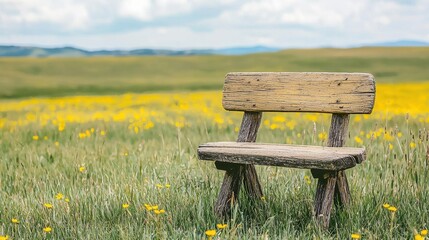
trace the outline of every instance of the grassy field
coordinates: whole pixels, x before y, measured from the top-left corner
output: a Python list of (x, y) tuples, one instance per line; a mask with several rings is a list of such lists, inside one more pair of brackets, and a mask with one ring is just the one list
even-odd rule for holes
[(0, 58), (0, 98), (8, 98), (32, 96), (57, 96), (87, 94), (109, 94), (130, 92), (167, 91), (171, 89), (182, 90), (198, 90), (221, 89), (226, 72), (237, 71), (318, 71), (354, 72), (369, 72), (375, 75), (378, 82), (418, 81), (427, 81), (429, 74), (429, 47), (416, 47), (414, 48), (372, 48), (288, 50), (277, 53), (261, 54), (242, 56), (200, 56), (168, 57), (119, 57), (67, 58), (47, 58), (43, 59), (25, 58)]
[[(217, 57), (69, 59), (1, 59), (2, 73), (0, 80), (7, 84), (0, 91), (13, 93), (0, 101), (0, 239), (6, 235), (13, 239), (206, 239), (205, 230), (216, 229), (215, 239), (350, 239), (352, 234), (360, 234), (362, 239), (413, 239), (420, 231), (429, 227), (429, 151), (429, 86), (427, 70), (421, 62), (427, 61), (420, 48), (411, 56), (413, 51), (376, 49), (350, 50), (296, 50), (273, 54), (273, 59), (302, 58), (293, 71), (336, 70), (346, 65), (350, 67), (356, 59), (356, 72), (367, 64), (376, 70), (376, 65), (384, 65), (383, 71), (396, 74), (378, 78), (376, 105), (372, 115), (356, 115), (351, 118), (347, 146), (367, 147), (367, 162), (347, 171), (353, 199), (351, 207), (346, 211), (335, 210), (332, 215), (330, 228), (326, 231), (317, 227), (312, 216), (314, 195), (316, 184), (309, 171), (303, 170), (268, 167), (257, 167), (266, 199), (254, 204), (241, 195), (230, 220), (224, 221), (215, 217), (212, 210), (224, 173), (216, 170), (213, 163), (197, 160), (196, 149), (199, 144), (210, 141), (235, 140), (241, 117), (240, 113), (225, 112), (221, 105), (221, 93), (217, 90), (192, 91), (199, 88), (219, 88), (225, 72), (242, 70), (265, 70), (256, 63), (265, 57), (264, 67), (269, 65), (268, 55), (253, 55), (246, 63), (242, 57)], [(266, 142), (325, 145), (331, 116), (322, 114), (270, 113), (264, 115), (257, 141)], [(145, 70), (137, 66), (126, 73), (124, 66), (130, 62), (167, 66), (168, 60), (175, 71), (158, 72), (147, 66), (147, 74), (165, 83), (165, 91), (140, 94), (126, 94), (106, 95), (111, 91), (119, 93), (133, 88), (132, 81), (139, 82), (138, 75), (145, 75)], [(99, 72), (71, 75), (76, 66), (86, 66), (97, 61), (99, 69), (124, 69), (121, 74), (113, 70), (110, 75)], [(14, 71), (25, 65), (44, 66), (39, 77), (35, 74), (21, 75)], [(24, 86), (29, 89), (45, 89), (43, 94), (52, 97), (20, 98), (32, 93), (18, 94)], [(85, 84), (96, 86), (86, 95), (60, 97)], [(246, 67), (239, 69), (228, 69), (227, 60)], [(206, 86), (196, 84), (205, 73), (209, 75)], [(189, 66), (174, 64), (191, 59), (196, 72)], [(132, 79), (115, 87), (115, 79)], [(396, 211), (387, 210), (382, 204), (394, 205)], [(108, 91), (103, 88), (103, 79), (112, 86)], [(299, 61), (285, 60), (285, 66), (290, 66)], [(217, 229), (216, 224), (227, 223), (227, 228)], [(266, 70), (280, 71), (281, 64), (275, 66)], [(141, 88), (154, 82), (142, 80)], [(330, 56), (330, 61), (322, 61), (322, 56)], [(178, 86), (183, 90), (166, 91)], [(111, 66), (99, 64), (103, 61), (110, 62)], [(56, 92), (65, 82), (64, 91)], [(157, 84), (152, 90), (161, 90)], [(47, 84), (58, 81), (58, 85)], [(24, 82), (17, 81), (21, 76)]]

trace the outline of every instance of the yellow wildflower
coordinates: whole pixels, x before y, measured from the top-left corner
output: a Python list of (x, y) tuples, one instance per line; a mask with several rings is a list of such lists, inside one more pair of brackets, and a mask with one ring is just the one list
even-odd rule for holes
[(361, 116), (358, 115), (354, 117), (354, 121), (357, 122), (361, 122), (362, 119)]
[(48, 226), (46, 227), (44, 227), (43, 230), (45, 233), (50, 233), (52, 230), (52, 228)]
[(318, 134), (318, 138), (323, 141), (325, 141), (327, 138), (327, 133), (326, 132), (322, 132)]
[(37, 135), (35, 135), (31, 138), (36, 141), (39, 139), (39, 136)]
[(68, 202), (69, 204), (70, 200), (69, 198), (65, 198), (64, 200), (67, 204)]
[(48, 136), (44, 136), (44, 140), (48, 140)]
[(355, 136), (354, 140), (355, 140), (356, 143), (361, 144), (363, 143), (363, 141), (359, 136)]
[(417, 145), (413, 142), (409, 142), (411, 143), (409, 145), (411, 149), (414, 149), (416, 146)]
[(85, 166), (80, 166), (79, 168), (79, 172), (83, 173), (86, 169)]
[(146, 210), (150, 211), (154, 209), (153, 208), (150, 204), (144, 204), (144, 205), (146, 209)]
[(388, 133), (384, 133), (383, 139), (387, 141), (392, 141), (393, 139), (393, 137)]
[(398, 132), (397, 135), (397, 137), (400, 137), (398, 138), (402, 137), (403, 133), (402, 135), (402, 132)]
[(388, 208), (387, 209), (392, 212), (396, 212), (397, 210), (397, 208), (393, 206), (391, 206)]
[(159, 190), (160, 189), (164, 188), (164, 186), (160, 184), (156, 184), (156, 186)]
[(165, 213), (165, 210), (163, 209), (160, 210), (156, 209), (155, 208), (154, 213), (158, 215), (161, 214)]
[(19, 220), (17, 218), (13, 218), (12, 217), (11, 222), (15, 224), (19, 224)]
[(352, 235), (351, 233), (351, 238), (354, 239), (360, 239), (361, 237), (361, 235), (357, 233), (353, 233)]
[(386, 203), (382, 205), (384, 206), (383, 207), (386, 209), (388, 209), (390, 206), (390, 204)]
[(57, 140), (55, 143), (55, 146), (59, 147), (57, 146), (59, 146), (59, 142)]
[(53, 205), (49, 203), (44, 203), (44, 207), (48, 209), (52, 209), (53, 207)]
[(60, 123), (58, 126), (58, 131), (62, 132), (65, 128), (65, 123)]
[(123, 209), (128, 209), (129, 208), (129, 204), (127, 203), (123, 203), (122, 206)]
[(229, 225), (225, 224), (218, 224), (216, 225), (218, 229), (224, 229)]
[(414, 236), (414, 240), (424, 240), (424, 237), (422, 235), (418, 234), (417, 234), (415, 235)]
[(210, 229), (212, 230), (207, 230), (205, 233), (209, 238), (210, 239), (216, 235), (216, 230), (214, 229)]
[(153, 205), (152, 208), (153, 210), (157, 210), (158, 209), (158, 205)]
[(185, 122), (180, 121), (176, 121), (175, 124), (176, 128), (183, 128), (185, 124), (183, 123)]
[(101, 136), (105, 136), (106, 134), (106, 133), (103, 129), (100, 133)]
[(428, 234), (428, 230), (426, 229), (422, 230), (421, 230), (420, 234), (424, 237)]
[(304, 179), (309, 186), (311, 183), (311, 178), (309, 176), (305, 175), (304, 178)]
[(61, 193), (59, 193), (55, 195), (55, 198), (58, 200), (62, 200), (64, 197), (65, 196)]
[(389, 150), (392, 150), (393, 148), (393, 146), (390, 142), (389, 144)]
[(169, 184), (165, 184), (165, 185), (166, 188), (170, 188), (172, 186)]
[(9, 236), (7, 235), (4, 236), (0, 235), (0, 240), (9, 240)]

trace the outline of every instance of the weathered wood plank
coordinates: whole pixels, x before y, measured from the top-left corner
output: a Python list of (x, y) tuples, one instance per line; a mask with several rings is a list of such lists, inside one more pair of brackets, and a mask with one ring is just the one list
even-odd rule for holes
[(241, 111), (262, 111), (285, 112), (311, 112), (334, 113), (371, 113), (374, 104), (375, 94), (375, 83), (374, 78), (371, 74), (365, 73), (314, 73), (280, 72), (276, 73), (268, 72), (264, 73), (258, 72), (253, 73), (230, 73), (226, 75), (223, 94), (223, 105), (226, 110)]
[(281, 145), (277, 144), (271, 145), (267, 144), (247, 143), (220, 142), (218, 143), (209, 143), (198, 146), (198, 155), (201, 160), (212, 160), (226, 162), (245, 164), (267, 165), (309, 169), (340, 170), (350, 168), (355, 166), (357, 162), (364, 158), (365, 148), (335, 148), (316, 146), (294, 145)]
[[(243, 181), (247, 192), (250, 197), (259, 198), (263, 195), (261, 186), (258, 179), (254, 165), (245, 165), (216, 162), (216, 167), (226, 171), (222, 185), (216, 202), (214, 208), (216, 216), (223, 217), (230, 215), (231, 207), (234, 204), (235, 200), (239, 193), (242, 181)], [(257, 112), (245, 112), (242, 121), (237, 142), (255, 142), (263, 113)]]

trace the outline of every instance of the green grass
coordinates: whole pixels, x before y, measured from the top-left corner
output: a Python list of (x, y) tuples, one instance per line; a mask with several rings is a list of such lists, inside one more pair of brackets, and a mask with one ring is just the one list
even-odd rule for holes
[(429, 80), (429, 48), (425, 47), (404, 48), (371, 48), (288, 50), (277, 53), (260, 54), (241, 56), (184, 56), (166, 57), (162, 56), (138, 57), (102, 57), (80, 58), (0, 58), (0, 98), (9, 98), (35, 96), (56, 96), (86, 94), (104, 94), (130, 92), (166, 91), (173, 88), (178, 90), (215, 89), (221, 89), (226, 72), (239, 71), (326, 71), (349, 72), (369, 72), (374, 74), (378, 82), (419, 81)]
[[(236, 136), (233, 126), (220, 129), (200, 116), (189, 120), (194, 127), (186, 127), (180, 130), (164, 125), (157, 125), (152, 129), (136, 134), (128, 129), (127, 123), (93, 123), (81, 125), (69, 125), (64, 132), (59, 132), (53, 127), (27, 126), (12, 133), (5, 131), (0, 132), (0, 199), (0, 235), (7, 234), (14, 239), (103, 239), (203, 239), (205, 230), (214, 228), (221, 220), (215, 217), (212, 210), (222, 179), (222, 172), (215, 169), (213, 163), (196, 160), (196, 149), (198, 144), (209, 141), (234, 140)], [(380, 139), (366, 141), (368, 161), (347, 171), (353, 198), (351, 207), (346, 211), (334, 211), (331, 218), (331, 226), (327, 232), (319, 229), (312, 218), (313, 200), (316, 184), (314, 179), (309, 186), (304, 179), (305, 175), (311, 176), (308, 170), (267, 167), (257, 167), (267, 201), (253, 204), (243, 195), (228, 222), (228, 228), (218, 235), (222, 239), (348, 239), (353, 232), (361, 233), (364, 239), (409, 239), (413, 237), (413, 231), (428, 227), (429, 172), (425, 170), (429, 165), (425, 150), (429, 142), (427, 129), (420, 123), (406, 121), (401, 116), (385, 122), (371, 120), (351, 123), (350, 136), (384, 127), (405, 134), (390, 143), (395, 147), (390, 152), (387, 141)], [(291, 131), (274, 131), (262, 126), (258, 141), (284, 143), (287, 138), (298, 144), (325, 144), (317, 138), (317, 133), (328, 128), (329, 120), (319, 120), (315, 126), (310, 122), (301, 124)], [(166, 210), (166, 214), (158, 216), (143, 209), (144, 203), (155, 204)], [(387, 202), (399, 208), (393, 220), (390, 212), (382, 208), (382, 204)], [(91, 137), (86, 139), (77, 139), (77, 133), (91, 128), (96, 129)], [(59, 192), (70, 198), (70, 204), (53, 198)], [(41, 229), (49, 224), (54, 232), (45, 236)], [(170, 188), (157, 189), (156, 184), (171, 184)], [(54, 209), (44, 209), (43, 203), (54, 203)], [(348, 141), (348, 146), (359, 146), (351, 137)], [(415, 141), (418, 146), (412, 150), (409, 146), (410, 141)], [(78, 169), (81, 164), (85, 164), (86, 170), (83, 174)], [(129, 203), (131, 207), (127, 210), (122, 209), (122, 203)], [(19, 218), (20, 224), (14, 224), (10, 222), (12, 218)], [(99, 135), (101, 129), (107, 129), (107, 136)], [(37, 142), (31, 138), (36, 134), (42, 137)], [(54, 145), (55, 141), (60, 143), (59, 148)], [(238, 118), (233, 125), (239, 125)], [(42, 140), (46, 134), (49, 140)]]

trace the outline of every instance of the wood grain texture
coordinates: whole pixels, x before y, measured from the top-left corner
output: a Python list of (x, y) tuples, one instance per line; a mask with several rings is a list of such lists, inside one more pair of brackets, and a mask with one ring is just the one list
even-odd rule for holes
[[(219, 217), (225, 217), (229, 215), (231, 211), (231, 206), (234, 204), (235, 200), (239, 193), (242, 181), (243, 181), (247, 192), (250, 197), (259, 198), (262, 196), (262, 189), (257, 176), (256, 171), (253, 165), (234, 164), (221, 162), (216, 162), (216, 167), (219, 169), (226, 170), (223, 182), (216, 202), (214, 208), (215, 214)], [(263, 113), (257, 112), (245, 112), (242, 121), (237, 142), (255, 142)]]
[[(350, 116), (347, 114), (333, 114), (331, 120), (331, 124), (329, 132), (328, 146), (333, 147), (343, 147), (347, 138), (348, 128)], [(350, 204), (351, 200), (351, 196), (347, 178), (344, 170), (337, 173), (336, 182), (335, 195), (334, 200), (337, 206), (342, 207), (346, 207)], [(357, 163), (361, 163), (358, 159)]]
[(316, 190), (315, 203), (315, 214), (316, 220), (320, 223), (322, 227), (327, 228), (329, 225), (331, 211), (333, 202), (333, 198), (336, 184), (336, 176), (323, 179), (325, 178), (319, 178), (318, 183)]
[(213, 143), (207, 143), (199, 146), (198, 151), (198, 155), (201, 160), (212, 160), (226, 162), (245, 164), (267, 165), (309, 169), (340, 170), (350, 168), (355, 166), (357, 162), (363, 161), (365, 154), (365, 148), (335, 148), (316, 146), (298, 145), (276, 144), (244, 143), (226, 142), (217, 142)]
[(226, 75), (223, 93), (223, 105), (226, 110), (241, 111), (261, 111), (284, 112), (310, 112), (333, 113), (371, 113), (374, 104), (375, 94), (375, 83), (374, 78), (371, 74), (365, 73), (332, 73), (316, 72), (312, 73), (282, 72), (274, 73), (270, 72), (238, 73), (230, 73)]

